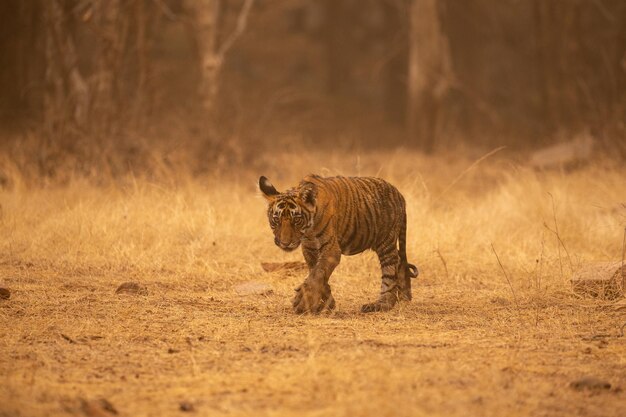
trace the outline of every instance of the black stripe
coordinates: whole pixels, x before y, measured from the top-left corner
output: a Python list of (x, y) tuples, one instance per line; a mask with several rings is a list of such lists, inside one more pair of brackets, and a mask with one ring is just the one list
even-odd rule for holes
[(349, 236), (347, 240), (343, 239), (344, 243), (352, 248), (357, 249), (356, 245), (352, 245), (353, 242), (356, 236), (358, 229), (358, 227), (354, 226), (351, 235)]
[(381, 264), (380, 262), (381, 269), (386, 267), (393, 266), (397, 266), (398, 263), (396, 259), (391, 260), (390, 258), (389, 262), (381, 260)]
[[(347, 192), (345, 197), (346, 201), (347, 208), (345, 218), (346, 216), (346, 223), (345, 228), (342, 232), (340, 237), (342, 241), (346, 244), (350, 246), (354, 239), (357, 229), (356, 222), (358, 218), (358, 208), (355, 203), (354, 198), (354, 187), (350, 183), (346, 183), (347, 188)], [(348, 232), (350, 232), (350, 236), (346, 236)]]
[(321, 246), (319, 248), (318, 251), (319, 252), (321, 253), (326, 246), (331, 242), (330, 238), (329, 240), (319, 245)]
[(371, 189), (369, 188), (369, 184), (365, 181), (362, 182), (363, 188), (368, 189), (360, 191), (367, 191), (367, 194), (362, 194), (363, 200), (363, 204), (366, 211), (364, 214), (364, 218), (366, 221), (368, 228), (364, 231), (367, 241), (363, 242), (369, 246), (373, 245), (374, 241), (376, 224), (376, 218), (375, 220), (376, 213), (372, 210), (372, 206), (371, 201), (368, 197), (371, 193)]
[(383, 241), (376, 251), (380, 258), (381, 257), (391, 254), (396, 254), (395, 239), (394, 240), (387, 242), (388, 241)]
[(325, 213), (328, 206), (328, 204), (327, 204), (324, 206), (319, 208), (315, 216), (319, 218), (323, 218)]
[[(366, 238), (366, 232), (370, 227), (365, 210), (366, 203), (362, 195), (359, 187), (356, 188), (355, 193), (357, 200), (357, 216), (359, 219), (359, 228), (357, 232), (361, 232), (358, 235), (358, 241), (355, 242), (357, 247), (361, 248), (366, 247), (366, 242), (364, 242), (364, 238)], [(360, 181), (359, 180), (357, 186), (361, 186)]]
[(346, 206), (346, 210), (342, 217), (343, 221), (340, 229), (338, 226), (338, 236), (343, 238), (348, 231), (351, 225), (352, 216), (353, 208), (351, 204), (351, 200), (350, 195), (352, 191), (351, 190), (350, 182), (346, 178), (340, 177), (340, 186), (345, 190), (342, 194), (342, 200)]
[(329, 218), (328, 220), (324, 226), (323, 227), (321, 231), (315, 235), (315, 238), (318, 238), (324, 234), (328, 227), (331, 222), (331, 221)]
[(348, 191), (346, 197), (347, 201), (347, 205), (349, 209), (347, 217), (347, 222), (346, 229), (344, 232), (344, 234), (351, 230), (356, 229), (355, 223), (358, 217), (358, 207), (355, 201), (354, 195), (355, 193), (355, 184), (351, 183), (347, 183)]

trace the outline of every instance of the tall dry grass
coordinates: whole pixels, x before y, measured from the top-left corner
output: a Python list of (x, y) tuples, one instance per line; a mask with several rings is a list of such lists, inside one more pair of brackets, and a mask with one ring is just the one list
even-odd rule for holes
[[(33, 188), (21, 186), (3, 190), (0, 195), (2, 204), (1, 245), (5, 260), (42, 263), (57, 266), (105, 268), (158, 269), (205, 273), (221, 262), (233, 263), (234, 271), (267, 258), (289, 259), (300, 258), (299, 254), (284, 254), (272, 245), (264, 211), (264, 201), (258, 198), (256, 184), (259, 174), (267, 175), (282, 189), (293, 186), (310, 171), (324, 175), (367, 175), (385, 178), (397, 186), (406, 197), (409, 217), (408, 252), (429, 276), (461, 284), (464, 279), (478, 279), (489, 285), (503, 284), (491, 244), (512, 273), (516, 286), (526, 286), (539, 267), (548, 278), (542, 284), (555, 288), (565, 288), (570, 274), (581, 262), (617, 259), (621, 256), (621, 238), (625, 222), (623, 185), (626, 178), (626, 170), (615, 164), (599, 162), (572, 172), (537, 172), (505, 156), (497, 156), (464, 173), (474, 160), (457, 155), (428, 158), (407, 150), (360, 154), (336, 153), (329, 156), (321, 153), (262, 155), (259, 165), (263, 171), (225, 172), (220, 176), (171, 175), (174, 181), (153, 181), (129, 176), (118, 182), (98, 185), (79, 177), (62, 186), (54, 185)], [(495, 274), (487, 279), (479, 275), (491, 269)]]
[[(181, 169), (156, 179), (129, 175), (113, 181), (98, 181), (75, 174), (62, 184), (34, 185), (15, 170), (12, 187), (0, 191), (0, 281), (14, 292), (12, 298), (0, 305), (0, 415), (48, 415), (81, 413), (81, 399), (107, 397), (123, 415), (172, 415), (181, 401), (192, 401), (201, 415), (394, 415), (527, 415), (531, 414), (566, 415), (585, 408), (591, 414), (618, 415), (623, 395), (616, 391), (591, 398), (572, 391), (567, 385), (576, 375), (591, 373), (610, 379), (614, 386), (625, 385), (626, 345), (616, 335), (624, 315), (612, 311), (608, 302), (576, 298), (569, 288), (570, 272), (583, 262), (620, 259), (626, 215), (624, 192), (626, 168), (608, 161), (598, 161), (573, 171), (536, 172), (519, 163), (520, 156), (500, 152), (470, 168), (483, 154), (473, 151), (428, 157), (406, 149), (373, 152), (289, 152), (257, 155), (252, 168), (239, 167), (207, 175), (192, 175)], [(274, 245), (265, 215), (265, 201), (257, 195), (256, 180), (263, 173), (280, 189), (290, 187), (310, 171), (324, 175), (376, 175), (397, 185), (408, 201), (408, 259), (420, 267), (421, 275), (414, 283), (414, 301), (385, 314), (360, 315), (358, 306), (375, 298), (380, 284), (377, 260), (372, 253), (344, 258), (330, 281), (338, 304), (336, 312), (318, 317), (294, 317), (288, 302), (294, 288), (303, 276), (263, 273), (259, 262), (301, 260), (300, 253), (284, 254)], [(233, 288), (246, 280), (271, 284), (273, 295), (240, 297)], [(123, 281), (138, 281), (148, 286), (149, 296), (123, 298), (113, 291)], [(608, 349), (584, 340), (599, 334), (609, 334)]]

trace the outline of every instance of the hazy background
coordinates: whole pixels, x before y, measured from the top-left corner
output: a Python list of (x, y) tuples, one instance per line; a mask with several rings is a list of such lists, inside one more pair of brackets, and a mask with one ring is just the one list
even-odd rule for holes
[(463, 149), (489, 149), (504, 145), (511, 150), (523, 150), (586, 135), (596, 139), (597, 148), (615, 155), (626, 154), (626, 2), (619, 0), (520, 1), (382, 0), (107, 0), (7, 0), (0, 3), (0, 139), (5, 160), (0, 180), (10, 182), (6, 158), (31, 176), (52, 178), (69, 170), (75, 175), (142, 173), (156, 172), (155, 165), (176, 166), (197, 173), (234, 164), (254, 167), (261, 155), (270, 156), (275, 150), (300, 152), (311, 147), (341, 147), (348, 150), (401, 146), (438, 154), (463, 144)]
[[(626, 340), (623, 336), (626, 301), (600, 291), (590, 296), (574, 292), (570, 280), (582, 266), (599, 261), (617, 265), (625, 256), (626, 198), (626, 0), (255, 0), (1, 0), (0, 5), (0, 416), (168, 416), (194, 410), (197, 416), (568, 416), (624, 416)], [(338, 308), (319, 316), (297, 316), (292, 309), (293, 290), (306, 277), (300, 252), (284, 253), (274, 244), (264, 201), (256, 191), (259, 175), (267, 175), (281, 192), (311, 172), (323, 175), (373, 175), (396, 185), (407, 201), (407, 259), (420, 267), (420, 277), (413, 281), (413, 300), (382, 314), (360, 314), (362, 304), (376, 300), (380, 291), (380, 263), (373, 252), (342, 258), (330, 281)], [(280, 267), (270, 272), (261, 265), (266, 261)]]

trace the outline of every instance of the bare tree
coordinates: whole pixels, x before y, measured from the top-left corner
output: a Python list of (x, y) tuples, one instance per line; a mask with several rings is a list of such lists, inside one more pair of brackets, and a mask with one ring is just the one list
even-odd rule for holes
[(120, 58), (124, 48), (127, 27), (122, 20), (120, 0), (108, 0), (94, 3), (94, 24), (98, 38), (98, 53), (96, 63), (96, 70), (93, 75), (94, 101), (93, 99), (92, 119), (98, 132), (106, 133), (115, 126), (114, 119), (117, 108), (116, 95), (117, 81), (119, 73)]
[(443, 33), (440, 18), (438, 0), (412, 0), (410, 7), (409, 63), (407, 116), (407, 131), (411, 139), (417, 139), (422, 149), (426, 152), (433, 152), (436, 141), (437, 124), (441, 108), (441, 101), (449, 88), (452, 80), (450, 55), (447, 36)]
[(385, 20), (385, 30), (383, 34), (385, 41), (388, 46), (389, 50), (385, 67), (385, 106), (389, 120), (398, 125), (402, 125), (406, 121), (407, 88), (408, 60), (408, 18), (407, 14), (408, 8), (406, 1), (402, 0), (389, 0), (382, 3)]
[[(70, 120), (77, 127), (102, 134), (109, 132), (115, 125), (115, 116), (118, 106), (116, 99), (116, 87), (120, 72), (120, 61), (125, 45), (125, 37), (127, 28), (122, 17), (120, 0), (111, 0), (88, 3), (76, 3), (73, 9), (60, 0), (51, 0), (42, 3), (44, 7), (46, 72), (46, 89), (44, 109), (44, 119), (48, 127), (57, 126)], [(88, 56), (80, 56), (77, 41), (80, 31), (90, 24), (89, 30), (96, 36), (93, 40), (95, 53)], [(79, 58), (88, 63), (92, 71), (84, 71), (79, 64)]]
[(69, 29), (67, 16), (58, 0), (44, 1), (45, 7), (46, 44), (45, 48), (46, 58), (46, 82), (48, 86), (45, 98), (45, 121), (49, 128), (58, 121), (65, 120), (67, 114), (79, 126), (85, 126), (88, 118), (89, 108), (89, 91), (87, 83), (78, 66), (78, 58), (73, 35)]
[(146, 9), (145, 0), (135, 0), (135, 15), (136, 27), (135, 40), (137, 64), (136, 71), (137, 76), (136, 97), (134, 101), (134, 116), (135, 122), (143, 122), (146, 115), (150, 113), (151, 104), (148, 95), (148, 86), (150, 75), (151, 65), (150, 67), (149, 52), (150, 48), (149, 27), (153, 18), (153, 13)]
[(220, 42), (219, 38), (221, 15), (220, 0), (186, 0), (186, 7), (192, 17), (192, 24), (194, 28), (199, 57), (201, 78), (200, 93), (204, 112), (210, 117), (214, 114), (219, 84), (218, 78), (227, 52), (246, 28), (248, 16), (255, 0), (245, 0), (237, 18), (236, 26), (232, 33)]

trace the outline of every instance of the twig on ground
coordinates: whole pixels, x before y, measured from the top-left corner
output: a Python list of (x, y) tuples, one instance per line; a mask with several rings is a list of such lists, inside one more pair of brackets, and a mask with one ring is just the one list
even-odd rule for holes
[[(535, 279), (534, 286), (536, 294), (539, 294), (541, 287), (542, 274), (543, 270), (543, 266), (545, 243), (545, 231), (542, 231), (541, 247), (540, 256), (536, 261), (535, 274)], [(535, 299), (534, 303), (535, 311), (535, 327), (537, 327), (539, 322), (539, 317), (540, 309)]]
[(504, 275), (510, 288), (516, 307), (519, 314), (519, 306), (517, 298), (514, 289), (510, 280), (497, 253), (493, 244), (494, 243), (491, 243), (491, 247), (493, 252)]
[(446, 261), (440, 251), (439, 247), (437, 247), (436, 253), (437, 253), (444, 267), (446, 275), (446, 279), (450, 278), (449, 277), (449, 274)]
[(77, 344), (77, 342), (75, 340), (68, 336), (62, 333), (61, 332), (61, 337), (67, 341), (72, 344)]
[(541, 289), (541, 283), (543, 270), (543, 266), (545, 246), (545, 232), (542, 232), (541, 246), (540, 255), (536, 261), (534, 283), (535, 290), (538, 291)]
[(563, 268), (561, 254), (561, 248), (562, 246), (567, 256), (570, 267), (570, 273), (574, 272), (573, 266), (569, 252), (560, 236), (560, 232), (559, 232), (554, 199), (553, 195), (551, 193), (547, 193), (551, 198), (552, 203), (553, 217), (555, 228), (554, 230), (550, 229), (546, 222), (544, 222), (544, 226), (557, 237), (557, 245), (559, 260), (561, 274), (561, 278), (563, 278)]

